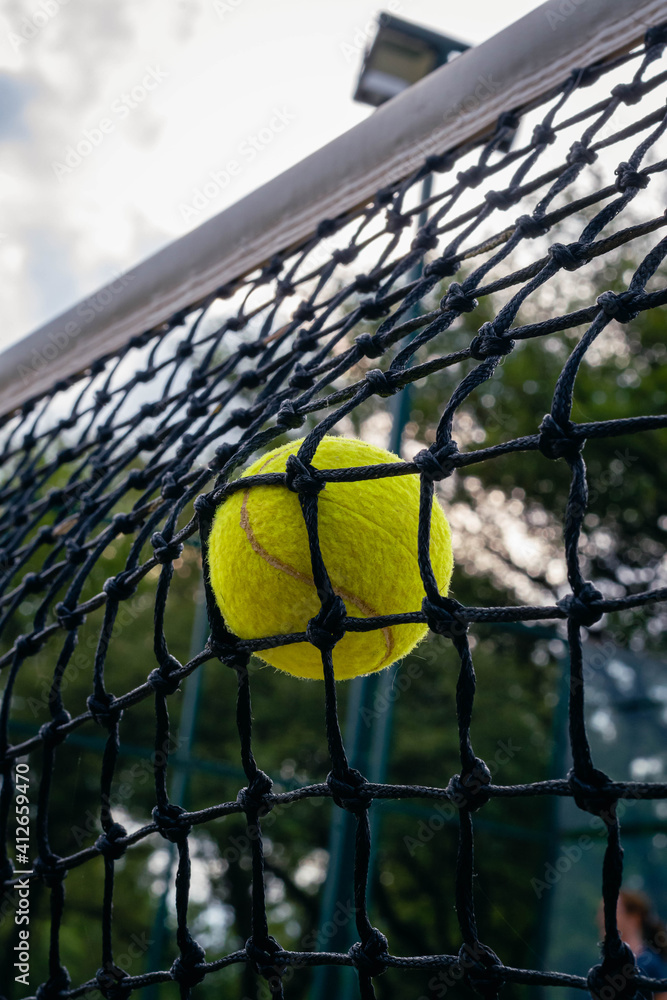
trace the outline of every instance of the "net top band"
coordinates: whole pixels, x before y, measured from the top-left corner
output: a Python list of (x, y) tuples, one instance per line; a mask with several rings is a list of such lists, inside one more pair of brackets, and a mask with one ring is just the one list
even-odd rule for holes
[[(395, 183), (421, 164), (427, 155), (484, 137), (507, 108), (523, 108), (547, 94), (573, 69), (610, 58), (640, 41), (646, 29), (667, 20), (667, 0), (575, 0), (567, 6), (560, 0), (549, 0), (495, 36), (441, 68), (393, 99), (364, 121), (285, 172), (33, 332), (0, 355), (0, 417), (48, 390), (55, 381), (83, 373), (92, 362), (124, 347), (132, 336), (158, 328), (180, 311), (204, 301), (220, 287), (248, 273), (277, 253), (310, 237), (321, 219), (353, 212), (384, 186)], [(45, 346), (54, 357), (48, 364), (33, 365), (32, 357), (45, 355)]]

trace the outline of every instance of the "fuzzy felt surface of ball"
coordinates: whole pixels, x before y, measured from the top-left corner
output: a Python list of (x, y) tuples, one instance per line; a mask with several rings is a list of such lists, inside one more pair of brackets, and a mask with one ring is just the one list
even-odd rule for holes
[[(216, 512), (208, 542), (210, 584), (228, 628), (242, 640), (306, 631), (308, 622), (322, 607), (313, 580), (308, 535), (298, 495), (285, 486), (256, 485), (232, 493)], [(419, 500), (419, 475), (413, 474), (357, 482), (327, 483), (318, 496), (318, 526), (320, 549), (334, 590), (344, 601), (348, 616), (357, 618), (420, 611), (424, 592), (417, 559)], [(347, 632), (333, 650), (334, 673), (337, 681), (383, 669), (409, 652), (427, 634), (426, 624), (406, 623), (363, 632)], [(399, 462), (398, 456), (360, 440), (328, 436), (321, 440), (311, 464), (316, 469), (339, 469)], [(323, 675), (321, 652), (308, 641), (260, 650), (257, 655), (276, 668), (301, 678), (321, 679)], [(443, 509), (434, 497), (431, 521), (431, 561), (441, 595), (446, 595), (453, 567), (450, 531)], [(302, 439), (277, 448), (260, 458), (245, 471), (244, 476), (285, 472), (288, 456), (297, 454)]]

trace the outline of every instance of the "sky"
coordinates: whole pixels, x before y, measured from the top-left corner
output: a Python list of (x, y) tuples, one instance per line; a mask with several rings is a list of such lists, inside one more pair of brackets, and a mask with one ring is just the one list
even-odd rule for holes
[(465, 4), (428, 0), (387, 0), (383, 6), (366, 0), (110, 0), (5, 0), (0, 12), (0, 274), (0, 351), (167, 244), (213, 216), (365, 118), (372, 110), (351, 100), (364, 49), (374, 35), (378, 13), (383, 9), (477, 45), (536, 6), (535, 0), (470, 0)]

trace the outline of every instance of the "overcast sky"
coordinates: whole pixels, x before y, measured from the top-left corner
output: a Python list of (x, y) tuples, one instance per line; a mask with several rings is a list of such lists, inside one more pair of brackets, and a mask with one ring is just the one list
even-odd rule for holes
[(457, 4), (434, 0), (386, 0), (385, 5), (359, 0), (4, 0), (0, 25), (0, 350), (175, 238), (192, 229), (369, 115), (370, 110), (350, 99), (365, 44), (374, 35), (376, 16), (382, 8), (477, 45), (537, 5), (533, 0), (472, 0)]

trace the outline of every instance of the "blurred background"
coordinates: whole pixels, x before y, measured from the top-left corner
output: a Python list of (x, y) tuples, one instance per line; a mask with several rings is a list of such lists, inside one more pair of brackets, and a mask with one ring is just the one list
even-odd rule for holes
[[(0, 255), (10, 278), (0, 291), (7, 344), (175, 237), (194, 227), (372, 112), (351, 100), (365, 47), (375, 34), (378, 8), (361, 2), (272, 4), (250, 0), (170, 4), (62, 5), (27, 39), (36, 8), (6, 5), (1, 36), (2, 175)], [(585, 974), (596, 958), (603, 832), (566, 799), (494, 799), (475, 818), (479, 936), (509, 965)], [(553, 602), (567, 591), (562, 546), (562, 520), (569, 483), (568, 468), (531, 451), (480, 464), (439, 484), (439, 495), (453, 527), (456, 564), (452, 595), (474, 606)], [(476, 752), (489, 763), (496, 784), (530, 782), (567, 773), (567, 652), (562, 624), (475, 628), (470, 637), (479, 682), (473, 727)], [(459, 767), (455, 701), (458, 660), (450, 644), (432, 636), (396, 668), (338, 691), (351, 763), (377, 780), (444, 786)], [(666, 711), (664, 613), (652, 606), (608, 616), (586, 635), (587, 710), (595, 763), (617, 779), (664, 780)], [(583, 572), (608, 596), (665, 585), (667, 541), (665, 431), (626, 437), (590, 441), (585, 449), (592, 491), (582, 542)], [(374, 802), (370, 914), (399, 956), (457, 951), (460, 943), (453, 903), (457, 816), (417, 801)], [(270, 929), (286, 948), (346, 951), (354, 937), (350, 906), (350, 820), (326, 800), (312, 799), (274, 810), (265, 821)], [(235, 675), (211, 661), (170, 698), (173, 731), (170, 795), (191, 810), (234, 798), (244, 782), (234, 715)], [(605, 340), (588, 353), (577, 382), (576, 422), (665, 410), (665, 322), (655, 309), (623, 327), (613, 323)], [(281, 789), (324, 780), (329, 769), (320, 686), (275, 673), (255, 660), (251, 676), (257, 761)], [(487, 446), (533, 432), (550, 405), (555, 380), (580, 333), (572, 331), (521, 344), (484, 389), (459, 409), (454, 430), (461, 447)], [(249, 919), (250, 844), (242, 820), (230, 817), (194, 827), (191, 927), (210, 961), (243, 946)], [(118, 862), (114, 925), (117, 963), (133, 974), (169, 966), (175, 954), (174, 853), (156, 836), (144, 839)], [(97, 839), (102, 735), (82, 726), (59, 748), (51, 804), (51, 840), (58, 854), (69, 855)], [(456, 367), (414, 385), (398, 408), (374, 396), (337, 428), (410, 456), (434, 441), (436, 422), (461, 373)], [(147, 823), (153, 803), (153, 706), (149, 699), (124, 713), (113, 815), (131, 831)], [(622, 817), (627, 886), (649, 890), (659, 909), (667, 912), (667, 808), (663, 802), (629, 802)], [(154, 570), (120, 612), (107, 663), (109, 687), (118, 694), (143, 681), (152, 665)], [(76, 984), (94, 972), (90, 957), (99, 954), (102, 861), (69, 872), (62, 958)], [(177, 562), (168, 602), (167, 635), (172, 654), (185, 663), (206, 641), (199, 548), (193, 539)], [(386, 9), (475, 45), (530, 9), (533, 3), (447, 5), (407, 0)], [(576, 278), (559, 277), (527, 311), (532, 319), (579, 308), (605, 289), (622, 289), (647, 246), (635, 244), (602, 258)], [(47, 647), (34, 656), (16, 684), (10, 733), (17, 743), (49, 720), (45, 696), (54, 665)], [(468, 995), (466, 989), (437, 974), (393, 971), (376, 982), (381, 1000), (416, 1000)], [(63, 695), (71, 715), (84, 711), (102, 611), (89, 615), (67, 674)], [(296, 1000), (346, 1000), (356, 989), (351, 970), (295, 971), (287, 991)], [(202, 998), (269, 996), (251, 972), (233, 967), (209, 977), (196, 990)], [(487, 297), (447, 333), (447, 351), (462, 347), (503, 304), (502, 293)], [(83, 601), (124, 567), (132, 539), (121, 535), (104, 550), (86, 584)], [(0, 656), (32, 625), (40, 599), (27, 597), (13, 612), (0, 639)], [(47, 890), (36, 884), (31, 895), (35, 940), (48, 940)], [(665, 203), (665, 183), (657, 176), (635, 220)], [(603, 159), (586, 174), (591, 188), (601, 186), (614, 164)], [(0, 922), (0, 950), (9, 955), (17, 929), (7, 918)], [(104, 137), (78, 165), (76, 147), (87, 132)], [(33, 951), (33, 983), (46, 979), (46, 956)], [(172, 985), (142, 992), (147, 1000), (176, 997)], [(49, 487), (64, 485), (73, 470), (65, 465), (53, 473)], [(127, 359), (125, 373), (146, 363), (140, 347)], [(9, 1000), (23, 997), (9, 977), (0, 981)], [(365, 360), (346, 377), (353, 381), (378, 362)], [(216, 360), (220, 364), (241, 340), (232, 336)], [(140, 385), (135, 407), (160, 388)], [(203, 191), (214, 173), (220, 191), (209, 198)], [(225, 315), (219, 311), (202, 324), (202, 335)], [(435, 309), (443, 285), (421, 307)], [(528, 991), (507, 987), (505, 997), (525, 997)]]

